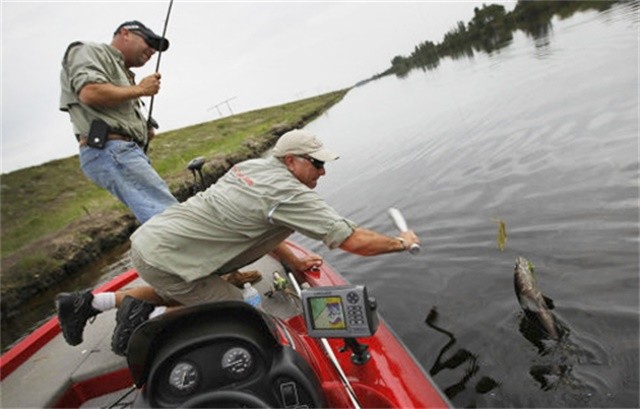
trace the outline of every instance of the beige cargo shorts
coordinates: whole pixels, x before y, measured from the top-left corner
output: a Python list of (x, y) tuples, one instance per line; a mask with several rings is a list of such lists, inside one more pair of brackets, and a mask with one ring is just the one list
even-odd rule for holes
[(240, 301), (243, 299), (241, 290), (215, 274), (210, 275), (190, 282), (186, 282), (180, 277), (176, 275), (156, 268), (146, 263), (134, 249), (131, 249), (130, 256), (133, 264), (141, 278), (154, 288), (158, 295), (167, 301), (175, 301), (185, 306), (209, 302), (237, 300)]

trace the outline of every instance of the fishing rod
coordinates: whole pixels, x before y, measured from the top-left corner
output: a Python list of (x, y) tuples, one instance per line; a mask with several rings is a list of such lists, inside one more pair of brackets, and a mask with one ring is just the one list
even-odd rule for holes
[[(156, 129), (159, 127), (158, 123), (152, 118), (152, 114), (154, 102), (155, 95), (152, 95), (150, 101), (147, 125)], [(165, 41), (166, 33), (170, 15), (172, 10), (173, 0), (170, 0), (164, 24), (163, 31), (161, 36), (160, 45)], [(155, 73), (159, 72), (162, 50), (158, 50), (158, 56), (155, 69)], [(147, 138), (147, 142), (145, 143), (144, 150), (145, 154), (147, 152), (149, 144), (149, 138)]]
[[(398, 209), (394, 208), (389, 208), (388, 212), (393, 221), (400, 232), (404, 232), (408, 231), (408, 226), (406, 221), (403, 215)], [(413, 243), (409, 248), (410, 254), (414, 255), (420, 252), (421, 248), (419, 244)]]

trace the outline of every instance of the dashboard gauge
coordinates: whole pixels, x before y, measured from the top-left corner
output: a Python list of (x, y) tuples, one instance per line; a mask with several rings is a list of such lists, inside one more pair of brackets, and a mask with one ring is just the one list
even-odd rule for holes
[(221, 364), (224, 371), (234, 379), (240, 379), (250, 374), (254, 364), (252, 356), (249, 351), (241, 347), (235, 347), (228, 350), (223, 356)]
[(176, 364), (170, 372), (168, 381), (170, 386), (177, 392), (180, 394), (187, 394), (191, 393), (199, 386), (200, 380), (200, 374), (197, 368), (192, 363), (185, 361), (181, 361)]

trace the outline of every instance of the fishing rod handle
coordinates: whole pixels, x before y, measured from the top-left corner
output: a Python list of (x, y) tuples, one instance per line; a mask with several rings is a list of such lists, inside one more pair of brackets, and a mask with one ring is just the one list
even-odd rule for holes
[[(408, 232), (408, 227), (405, 218), (399, 210), (395, 208), (389, 208), (388, 212), (393, 221), (400, 232)], [(421, 248), (419, 244), (413, 243), (408, 250), (410, 254), (414, 255), (420, 252)]]

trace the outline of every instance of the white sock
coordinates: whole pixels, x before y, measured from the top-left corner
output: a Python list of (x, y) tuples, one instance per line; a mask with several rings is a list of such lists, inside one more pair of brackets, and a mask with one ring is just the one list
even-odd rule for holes
[(116, 307), (116, 298), (114, 292), (106, 292), (102, 293), (94, 294), (94, 297), (92, 301), (92, 306), (97, 310), (103, 312), (112, 309)]
[(167, 307), (165, 306), (158, 306), (150, 313), (149, 318), (150, 319), (151, 319), (163, 314), (166, 311)]

